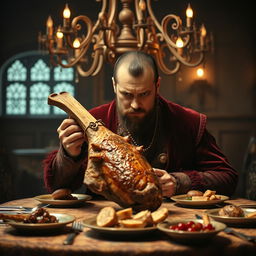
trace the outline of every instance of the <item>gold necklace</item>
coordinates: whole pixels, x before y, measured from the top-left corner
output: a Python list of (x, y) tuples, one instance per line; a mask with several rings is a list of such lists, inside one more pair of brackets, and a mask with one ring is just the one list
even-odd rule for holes
[[(145, 152), (149, 150), (152, 146), (155, 139), (156, 133), (157, 133), (158, 121), (158, 108), (156, 111), (156, 120), (155, 124), (154, 133), (152, 137), (151, 141), (148, 146), (148, 147), (145, 148), (143, 147), (142, 151)], [(127, 128), (126, 126), (125, 128), (127, 133), (129, 137), (132, 141), (133, 144), (138, 147), (140, 146), (135, 140), (128, 129)]]

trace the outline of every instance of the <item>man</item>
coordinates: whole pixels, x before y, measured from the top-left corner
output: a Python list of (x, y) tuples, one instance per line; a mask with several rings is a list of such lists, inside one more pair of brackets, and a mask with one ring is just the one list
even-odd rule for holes
[[(101, 119), (108, 129), (122, 136), (129, 136), (132, 144), (144, 146), (143, 154), (151, 165), (159, 179), (163, 192), (163, 196), (169, 197), (176, 194), (183, 194), (192, 189), (204, 191), (207, 189), (216, 190), (218, 194), (232, 195), (236, 187), (238, 176), (236, 171), (231, 167), (226, 158), (217, 146), (214, 137), (206, 130), (206, 116), (195, 111), (178, 105), (166, 100), (159, 95), (160, 79), (154, 59), (150, 56), (141, 52), (130, 52), (121, 56), (115, 64), (113, 76), (113, 88), (117, 98), (110, 103), (94, 108), (89, 112), (97, 119)], [(84, 133), (74, 119), (65, 119), (58, 128), (60, 146), (59, 150), (50, 154), (44, 162), (45, 185), (51, 192), (59, 188), (68, 188), (75, 189), (82, 185), (84, 173), (86, 168), (87, 150), (87, 145)]]

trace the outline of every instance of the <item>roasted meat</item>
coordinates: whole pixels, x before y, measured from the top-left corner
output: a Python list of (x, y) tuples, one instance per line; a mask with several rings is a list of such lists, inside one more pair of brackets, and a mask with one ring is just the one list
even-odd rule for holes
[(85, 173), (84, 182), (92, 191), (103, 196), (109, 200), (113, 201), (124, 207), (131, 207), (135, 210), (142, 210), (147, 209), (152, 211), (157, 209), (162, 204), (162, 193), (160, 184), (152, 168), (140, 152), (140, 148), (134, 146), (128, 143), (126, 139), (108, 130), (100, 121), (95, 119), (85, 108), (68, 93), (64, 92), (59, 94), (51, 94), (48, 98), (48, 104), (58, 106), (65, 111), (78, 122), (87, 135), (88, 141), (88, 161), (87, 168)]

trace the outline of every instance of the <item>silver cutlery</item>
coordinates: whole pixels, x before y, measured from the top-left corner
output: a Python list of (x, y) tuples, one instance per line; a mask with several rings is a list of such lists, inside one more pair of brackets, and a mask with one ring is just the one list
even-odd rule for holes
[(37, 206), (32, 208), (32, 207), (16, 206), (0, 206), (0, 212), (9, 212), (9, 211), (17, 213), (30, 213), (36, 211), (37, 209), (49, 206), (49, 204), (38, 204)]
[(83, 231), (83, 225), (82, 223), (78, 221), (74, 221), (72, 224), (73, 232), (67, 235), (67, 236), (63, 243), (65, 245), (69, 245), (73, 244), (74, 240), (74, 239), (79, 233)]

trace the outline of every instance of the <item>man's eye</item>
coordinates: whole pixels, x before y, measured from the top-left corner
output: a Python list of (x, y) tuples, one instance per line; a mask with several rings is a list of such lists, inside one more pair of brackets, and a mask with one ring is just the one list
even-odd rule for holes
[(125, 92), (123, 92), (123, 95), (126, 97), (132, 97), (132, 94)]
[(149, 94), (148, 90), (147, 92), (142, 93), (141, 92), (140, 97), (144, 97), (149, 95)]

